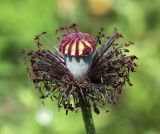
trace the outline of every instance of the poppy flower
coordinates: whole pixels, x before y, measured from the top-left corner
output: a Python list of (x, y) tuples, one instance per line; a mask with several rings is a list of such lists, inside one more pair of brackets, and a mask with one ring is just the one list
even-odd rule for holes
[(40, 42), (40, 39), (47, 33), (43, 33), (35, 37), (35, 39), (38, 49), (27, 53), (27, 59), (26, 57), (28, 71), (32, 80), (40, 94), (41, 99), (51, 98), (53, 101), (53, 98), (57, 99), (58, 106), (59, 108), (63, 107), (68, 114), (68, 111), (76, 111), (80, 108), (88, 108), (93, 107), (94, 111), (98, 114), (100, 113), (99, 107), (104, 107), (109, 103), (116, 104), (117, 99), (120, 95), (126, 83), (132, 86), (129, 78), (130, 72), (134, 72), (136, 65), (134, 61), (138, 58), (134, 55), (128, 56), (127, 52), (129, 52), (128, 48), (125, 48), (135, 43), (128, 41), (122, 44), (115, 42), (123, 36), (114, 28), (113, 33), (110, 37), (106, 37), (102, 28), (95, 39), (89, 34), (78, 31), (75, 24), (74, 24), (69, 27), (62, 27), (56, 31), (56, 33), (60, 32), (63, 34), (59, 42), (59, 48), (55, 47), (55, 51), (46, 48), (45, 45)]

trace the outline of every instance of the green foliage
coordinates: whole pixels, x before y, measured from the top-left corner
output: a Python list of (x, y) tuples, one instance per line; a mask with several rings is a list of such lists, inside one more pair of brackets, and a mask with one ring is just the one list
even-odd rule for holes
[[(42, 133), (51, 134), (84, 134), (84, 129), (83, 122), (81, 117), (81, 113), (70, 113), (67, 117), (62, 109), (59, 113), (56, 104), (56, 102), (48, 100), (45, 102), (45, 106), (52, 111), (50, 117), (53, 120), (49, 123), (44, 124), (38, 121), (39, 116), (38, 113), (42, 108), (41, 100), (37, 99), (38, 95), (26, 72), (23, 60), (24, 57), (19, 53), (19, 48), (25, 48), (29, 50), (35, 48), (34, 41), (34, 36), (44, 31), (48, 32), (49, 39), (58, 45), (58, 41), (55, 35), (55, 30), (61, 26), (69, 25), (73, 22), (78, 23), (80, 30), (91, 34), (95, 36), (101, 26), (104, 26), (107, 34), (112, 32), (113, 27), (117, 27), (119, 31), (123, 34), (125, 38), (134, 41), (136, 45), (130, 48), (131, 52), (139, 57), (137, 72), (132, 74), (131, 80), (133, 84), (133, 87), (126, 87), (117, 105), (111, 108), (105, 108), (111, 112), (107, 113), (104, 111), (99, 115), (94, 115), (95, 126), (98, 134), (129, 134), (160, 134), (160, 129), (159, 125), (160, 117), (159, 115), (160, 111), (159, 99), (160, 95), (160, 59), (159, 61), (160, 53), (160, 16), (160, 1), (156, 0), (154, 2), (143, 0), (139, 1), (137, 0), (133, 1), (129, 0), (113, 1), (110, 9), (106, 10), (106, 14), (100, 15), (101, 16), (96, 15), (90, 7), (88, 2), (83, 0), (68, 0), (66, 3), (65, 0), (24, 0), (1, 0), (0, 9), (0, 134), (44, 134)], [(100, 12), (97, 8), (95, 12)]]

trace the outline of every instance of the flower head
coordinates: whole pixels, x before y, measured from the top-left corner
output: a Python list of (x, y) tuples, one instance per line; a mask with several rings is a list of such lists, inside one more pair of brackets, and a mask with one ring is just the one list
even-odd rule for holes
[(101, 38), (104, 37), (103, 28), (99, 33), (96, 39), (86, 33), (78, 32), (74, 24), (69, 28), (63, 27), (56, 31), (61, 31), (63, 34), (62, 38), (59, 44), (59, 51), (57, 48), (55, 52), (43, 48), (40, 42), (40, 34), (35, 39), (39, 49), (28, 53), (27, 60), (31, 63), (28, 67), (29, 72), (32, 80), (41, 95), (40, 98), (44, 99), (50, 97), (51, 99), (55, 98), (58, 100), (58, 104), (59, 108), (62, 107), (68, 112), (70, 110), (75, 111), (82, 107), (89, 107), (93, 106), (94, 110), (98, 115), (99, 111), (99, 107), (103, 107), (108, 103), (116, 104), (117, 98), (123, 89), (125, 84), (127, 83), (131, 85), (129, 78), (130, 72), (134, 72), (135, 65), (134, 60), (138, 58), (133, 55), (128, 57), (125, 53), (130, 51), (125, 48), (134, 43), (129, 41), (120, 45), (114, 42), (123, 36), (118, 33), (116, 29), (115, 29), (110, 37), (106, 39), (102, 46), (96, 50), (96, 46), (101, 42)]

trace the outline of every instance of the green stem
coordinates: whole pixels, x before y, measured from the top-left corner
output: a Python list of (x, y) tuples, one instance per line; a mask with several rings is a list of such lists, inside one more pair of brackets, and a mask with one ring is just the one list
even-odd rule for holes
[(83, 119), (85, 125), (86, 133), (87, 134), (96, 134), (96, 130), (95, 129), (93, 120), (92, 116), (92, 112), (91, 112), (90, 108), (81, 108)]

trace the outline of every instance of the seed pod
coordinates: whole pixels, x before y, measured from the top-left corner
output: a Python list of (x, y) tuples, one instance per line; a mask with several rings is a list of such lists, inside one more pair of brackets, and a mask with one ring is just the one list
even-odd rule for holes
[(77, 78), (85, 76), (90, 68), (92, 63), (93, 57), (92, 53), (93, 54), (96, 48), (96, 42), (93, 37), (85, 33), (79, 32), (75, 32), (77, 33), (72, 33), (66, 36), (64, 36), (60, 42), (59, 46), (59, 50), (65, 57), (66, 65), (69, 70), (75, 78)]

